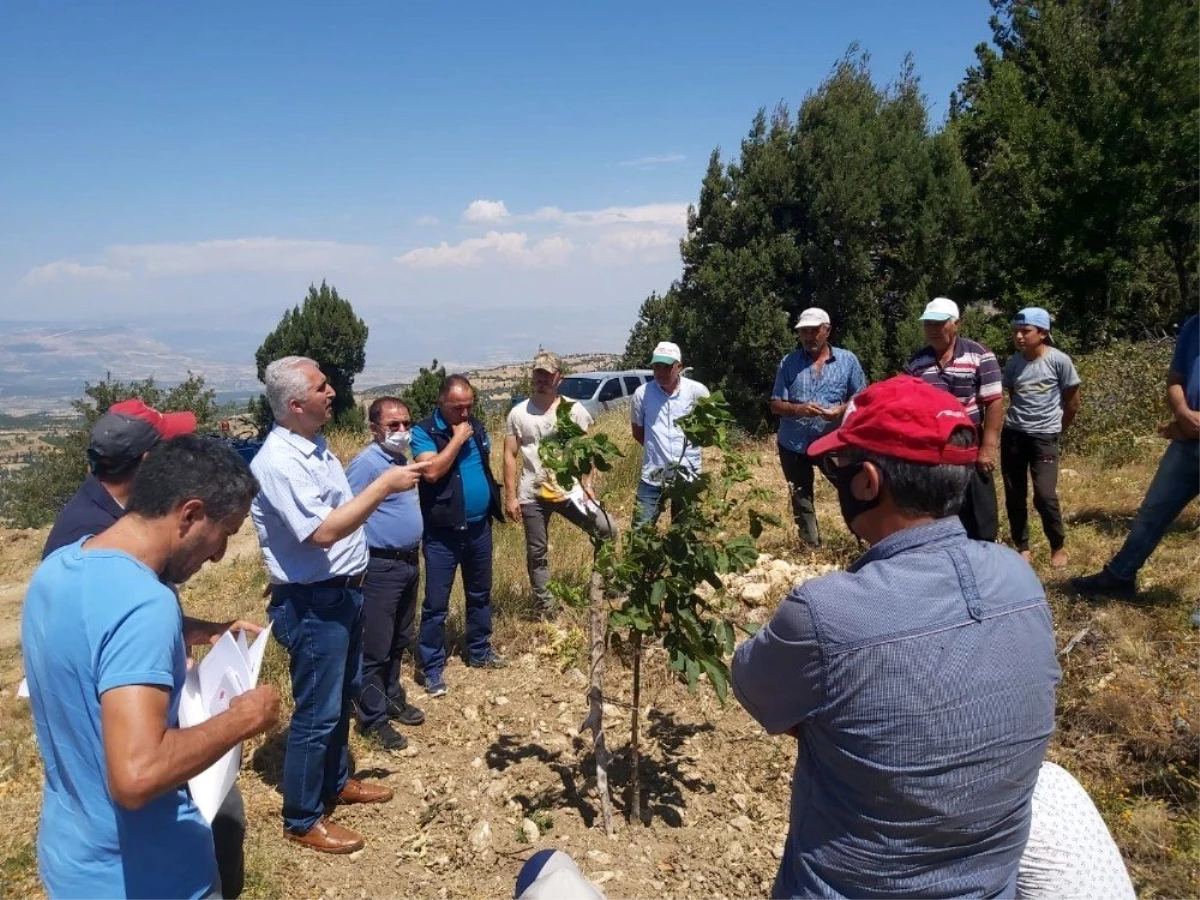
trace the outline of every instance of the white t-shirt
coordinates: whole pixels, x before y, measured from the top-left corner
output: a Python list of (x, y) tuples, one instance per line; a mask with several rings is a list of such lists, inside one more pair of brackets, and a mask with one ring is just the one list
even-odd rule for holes
[(1064, 769), (1048, 761), (1043, 762), (1032, 798), (1032, 813), (1029, 837), (1019, 865), (1016, 897), (1020, 900), (1082, 900), (1087, 897), (1102, 900), (1135, 900), (1136, 895), (1120, 853), (1097, 809), (1082, 786)]
[[(523, 504), (533, 502), (539, 498), (540, 491), (546, 479), (546, 474), (540, 460), (538, 449), (541, 442), (555, 431), (558, 403), (569, 403), (571, 419), (586, 432), (593, 425), (593, 419), (580, 403), (561, 399), (545, 411), (540, 413), (530, 406), (531, 400), (526, 400), (514, 406), (508, 415), (505, 434), (516, 438), (519, 444), (522, 463), (518, 492), (518, 501)], [(562, 495), (560, 490), (554, 490), (554, 494)]]

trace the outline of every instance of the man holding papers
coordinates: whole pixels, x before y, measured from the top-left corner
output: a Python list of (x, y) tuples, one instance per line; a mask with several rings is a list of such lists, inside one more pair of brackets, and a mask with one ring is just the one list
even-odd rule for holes
[(184, 619), (174, 591), (164, 582), (183, 583), (208, 560), (217, 561), (244, 520), (258, 485), (235, 452), (206, 439), (187, 436), (159, 443), (144, 460), (121, 519), (105, 532), (58, 549), (39, 567), (29, 586), (22, 619), (22, 642), (36, 734), (46, 768), (38, 846), (39, 871), (50, 897), (204, 897), (220, 894), (211, 830), (182, 784), (207, 769), (240, 742), (273, 727), (279, 715), (279, 696), (272, 686), (256, 687), (232, 698), (227, 710), (192, 728), (179, 728), (178, 708), (186, 676), (187, 646), (212, 642), (228, 629), (258, 631), (243, 621), (221, 624)]
[(354, 495), (339, 461), (318, 433), (331, 416), (334, 391), (313, 359), (291, 356), (270, 362), (264, 374), (266, 392), (276, 423), (251, 466), (261, 488), (250, 509), (273, 585), (268, 612), (275, 638), (288, 650), (295, 705), (285, 754), (282, 790), (285, 834), (289, 839), (324, 853), (350, 853), (364, 846), (361, 836), (327, 818), (331, 804), (384, 802), (392, 798), (392, 791), (350, 777), (348, 743), (351, 703), (359, 694), (363, 628), (363, 584), (369, 558), (362, 525), (390, 494), (413, 489), (426, 465), (419, 463), (391, 467)]

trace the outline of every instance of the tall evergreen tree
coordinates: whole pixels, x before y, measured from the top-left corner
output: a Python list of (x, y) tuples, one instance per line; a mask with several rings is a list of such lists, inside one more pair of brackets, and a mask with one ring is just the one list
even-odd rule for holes
[[(365, 363), (365, 348), (368, 332), (366, 324), (356, 316), (349, 301), (339, 296), (337, 290), (323, 281), (319, 289), (311, 285), (303, 303), (285, 312), (279, 324), (264, 340), (255, 355), (258, 378), (263, 380), (267, 364), (279, 358), (292, 355), (306, 356), (316, 361), (336, 392), (333, 407), (333, 422), (348, 427), (361, 427), (364, 418), (354, 402), (353, 385), (355, 376), (361, 372)], [(264, 398), (260, 398), (259, 409), (260, 420), (270, 415)]]

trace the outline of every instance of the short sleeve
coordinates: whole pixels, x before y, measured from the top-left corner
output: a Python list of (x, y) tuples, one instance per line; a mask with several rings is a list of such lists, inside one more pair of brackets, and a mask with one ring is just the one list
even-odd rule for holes
[(788, 379), (786, 378), (785, 367), (787, 358), (785, 355), (780, 362), (777, 371), (771, 399), (773, 400), (790, 401), (788, 390)]
[(630, 407), (630, 418), (631, 424), (644, 427), (644, 399), (646, 386), (642, 384), (635, 392), (632, 399)]
[(301, 465), (286, 460), (270, 466), (264, 466), (257, 474), (260, 485), (260, 502), (274, 510), (292, 532), (297, 541), (302, 543), (316, 531), (333, 510), (325, 501), (320, 488), (310, 473)]
[(354, 494), (358, 495), (373, 482), (378, 473), (371, 464), (369, 457), (374, 448), (369, 448), (351, 461), (346, 470), (347, 480)]
[(852, 397), (866, 388), (867, 384), (867, 380), (860, 361), (855, 355), (851, 354), (852, 363), (848, 379), (849, 397)]
[(1002, 388), (1011, 391), (1013, 390), (1015, 384), (1016, 368), (1018, 356), (1014, 355), (1008, 361), (1004, 367), (1002, 373)]
[(418, 459), (422, 454), (429, 453), (437, 454), (437, 448), (429, 434), (423, 427), (417, 426), (412, 429), (410, 446), (414, 460)]
[(769, 622), (735, 651), (732, 666), (732, 680), (735, 696), (751, 716), (769, 733), (781, 733), (799, 724), (819, 709), (823, 702), (823, 664), (811, 611), (804, 599), (803, 588), (797, 588), (782, 602)]
[(572, 420), (581, 428), (586, 432), (590, 430), (595, 421), (582, 404), (572, 401), (569, 409)]
[(1073, 361), (1067, 354), (1060, 354), (1057, 359), (1057, 370), (1059, 385), (1061, 390), (1067, 390), (1080, 386), (1081, 380)]
[(175, 596), (165, 586), (149, 583), (141, 590), (145, 593), (131, 600), (127, 594), (120, 610), (110, 612), (113, 618), (102, 627), (96, 646), (96, 678), (98, 695), (116, 688), (133, 685), (152, 685), (170, 688), (174, 685), (174, 676), (179, 654), (183, 653), (182, 638), (182, 614)]
[(519, 439), (521, 436), (517, 420), (520, 403), (511, 409), (506, 418), (505, 425), (505, 435), (515, 437)]
[(1170, 368), (1171, 373), (1182, 376), (1186, 379), (1188, 374), (1190, 358), (1194, 356), (1200, 328), (1200, 317), (1194, 315), (1185, 322), (1179, 333), (1173, 353)]
[(978, 382), (977, 397), (980, 402), (987, 403), (1000, 398), (1003, 392), (1002, 375), (998, 362), (993, 352), (985, 348), (979, 358), (977, 373)]
[(706, 385), (699, 382), (693, 382), (695, 389), (694, 397), (697, 399), (706, 398), (710, 396), (710, 392)]

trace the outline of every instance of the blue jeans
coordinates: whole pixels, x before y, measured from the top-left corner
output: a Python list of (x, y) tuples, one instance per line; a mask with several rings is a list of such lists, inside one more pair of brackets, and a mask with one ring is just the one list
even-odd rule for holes
[(1119, 551), (1106, 566), (1108, 573), (1119, 579), (1132, 580), (1156, 548), (1170, 526), (1188, 504), (1200, 494), (1200, 442), (1175, 440), (1171, 442), (1162, 459), (1133, 522), (1130, 533)]
[(419, 634), (417, 660), (426, 676), (442, 673), (446, 661), (445, 630), (444, 624), (448, 610), (452, 586), (457, 569), (461, 566), (465, 599), (465, 635), (468, 660), (481, 660), (491, 653), (492, 612), (490, 598), (492, 578), (492, 529), (490, 517), (478, 522), (468, 523), (464, 529), (442, 528), (427, 528), (424, 535), (423, 551), (426, 583)]
[[(661, 504), (662, 487), (640, 479), (638, 486), (632, 524), (635, 528), (647, 521), (656, 523), (662, 511)], [(673, 503), (671, 511), (672, 522), (680, 515), (679, 503)]]
[(336, 798), (350, 777), (348, 740), (352, 703), (359, 693), (363, 626), (361, 589), (354, 588), (314, 588), (302, 585), (274, 585), (268, 611), (274, 636), (288, 652), (295, 709), (291, 719), (283, 770), (283, 816), (286, 831), (303, 835), (324, 815), (328, 802)]

